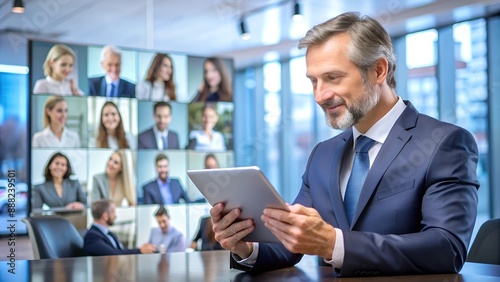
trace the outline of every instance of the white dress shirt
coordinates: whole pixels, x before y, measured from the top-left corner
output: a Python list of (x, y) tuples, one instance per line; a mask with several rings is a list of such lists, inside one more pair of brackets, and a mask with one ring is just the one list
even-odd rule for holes
[(136, 87), (136, 95), (139, 100), (165, 101), (170, 101), (170, 98), (165, 91), (165, 83), (161, 81), (156, 81), (152, 84), (148, 81), (141, 81)]
[(80, 138), (77, 133), (66, 128), (63, 129), (62, 135), (60, 139), (53, 133), (49, 125), (41, 131), (33, 135), (32, 143), (32, 147), (48, 147), (71, 148), (76, 148), (81, 147)]
[(189, 135), (189, 139), (196, 139), (196, 145), (194, 150), (201, 151), (225, 151), (226, 149), (225, 141), (223, 136), (220, 132), (216, 131), (211, 131), (212, 139), (211, 139), (205, 134), (203, 130), (192, 130)]
[[(107, 135), (107, 139), (108, 143), (108, 148), (113, 149), (115, 150), (120, 148), (119, 147), (118, 142), (116, 137)], [(136, 149), (137, 147), (136, 140), (134, 136), (128, 133), (126, 133), (126, 139), (129, 145), (130, 150), (131, 149)], [(95, 148), (97, 145), (97, 141), (95, 137), (93, 137), (89, 139), (88, 147)]]
[[(61, 81), (57, 81), (49, 76), (46, 76), (46, 78), (37, 80), (34, 87), (33, 92), (35, 94), (44, 94), (67, 95), (73, 95), (72, 93), (70, 81), (69, 79), (65, 79)], [(78, 89), (78, 94), (82, 95), (84, 94), (82, 90)]]
[[(163, 144), (163, 137), (167, 139), (168, 142), (168, 129), (167, 129), (163, 131), (159, 131), (157, 127), (155, 126), (153, 126), (153, 130), (155, 137), (157, 146), (159, 150), (163, 150), (165, 144)], [(168, 145), (167, 143), (166, 145)]]

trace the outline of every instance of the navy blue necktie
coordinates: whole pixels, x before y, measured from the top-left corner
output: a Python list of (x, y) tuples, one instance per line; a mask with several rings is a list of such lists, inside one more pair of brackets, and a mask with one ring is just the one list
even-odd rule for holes
[(354, 215), (358, 201), (364, 182), (370, 168), (370, 162), (369, 158), (368, 151), (375, 141), (361, 134), (357, 139), (356, 144), (356, 152), (354, 158), (351, 174), (348, 181), (345, 194), (344, 201), (344, 205), (347, 217), (351, 226)]
[(167, 150), (168, 148), (168, 141), (167, 136), (162, 136), (163, 148), (163, 150)]
[(113, 97), (117, 96), (115, 94), (115, 85), (116, 84), (112, 83), (109, 85), (111, 86), (110, 89), (109, 97)]

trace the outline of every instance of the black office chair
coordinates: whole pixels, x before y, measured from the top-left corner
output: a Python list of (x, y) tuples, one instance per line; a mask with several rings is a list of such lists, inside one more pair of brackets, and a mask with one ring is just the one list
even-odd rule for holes
[(466, 260), (469, 262), (485, 263), (490, 264), (496, 264), (500, 265), (500, 218), (489, 220), (482, 224), (472, 245)]
[(36, 259), (57, 258), (61, 258), (83, 256), (83, 238), (71, 222), (61, 217), (28, 217), (21, 220), (26, 224), (33, 250), (34, 258)]

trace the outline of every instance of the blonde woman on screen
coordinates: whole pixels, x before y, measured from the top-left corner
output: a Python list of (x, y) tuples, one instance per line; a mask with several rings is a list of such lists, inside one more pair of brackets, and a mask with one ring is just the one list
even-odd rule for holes
[(176, 99), (175, 86), (173, 78), (174, 73), (173, 68), (173, 62), (169, 54), (159, 53), (155, 55), (155, 56), (150, 66), (145, 80), (141, 82), (137, 85), (136, 94), (138, 99), (142, 100), (165, 101), (175, 101)]
[(75, 53), (71, 48), (63, 44), (57, 44), (52, 47), (48, 53), (43, 66), (45, 77), (44, 79), (40, 79), (36, 81), (33, 91), (34, 94), (44, 94), (67, 95), (83, 95), (83, 91), (79, 89), (73, 80), (67, 77), (72, 73), (75, 60)]
[(68, 115), (68, 108), (66, 100), (60, 96), (50, 96), (46, 101), (44, 107), (44, 112), (43, 121), (44, 129), (41, 131), (34, 134), (32, 141), (32, 147), (41, 147), (76, 148), (81, 146), (79, 134), (66, 128), (66, 123)]
[(108, 199), (113, 201), (116, 206), (122, 206), (125, 202), (125, 205), (132, 206), (136, 205), (137, 199), (135, 188), (130, 172), (129, 161), (124, 150), (117, 150), (112, 153), (107, 162), (105, 172), (93, 176), (93, 180), (91, 196), (92, 202), (103, 199)]

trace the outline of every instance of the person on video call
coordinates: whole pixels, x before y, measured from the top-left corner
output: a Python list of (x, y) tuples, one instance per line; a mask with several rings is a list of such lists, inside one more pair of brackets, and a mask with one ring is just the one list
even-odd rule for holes
[(83, 210), (87, 204), (87, 198), (79, 182), (70, 178), (73, 172), (71, 165), (67, 157), (63, 154), (59, 152), (55, 152), (50, 158), (44, 170), (45, 183), (35, 185), (32, 191), (32, 209), (42, 209), (44, 203), (50, 208), (56, 208), (63, 207), (69, 210)]
[(223, 250), (222, 246), (215, 239), (215, 234), (212, 228), (213, 226), (211, 220), (209, 216), (200, 219), (199, 226), (198, 230), (195, 236), (192, 240), (190, 247), (195, 250), (200, 250), (198, 247), (198, 240), (201, 239), (201, 251), (218, 250)]
[(204, 106), (202, 110), (201, 123), (201, 130), (192, 130), (189, 135), (189, 142), (188, 149), (193, 149), (199, 151), (226, 151), (226, 146), (224, 137), (221, 132), (213, 130), (219, 119), (215, 104), (209, 103)]
[(157, 53), (153, 59), (150, 66), (146, 77), (144, 81), (138, 83), (136, 90), (136, 95), (139, 100), (166, 101), (175, 101), (176, 99), (175, 86), (173, 78), (174, 74), (173, 67), (173, 62), (171, 58), (168, 54), (161, 53)]
[(312, 28), (300, 41), (299, 48), (306, 48), (307, 76), (312, 84), (315, 100), (324, 110), (327, 121), (333, 128), (346, 130), (337, 136), (316, 145), (308, 160), (300, 191), (289, 211), (267, 208), (262, 216), (253, 220), (263, 220), (265, 224), (281, 242), (272, 244), (244, 242), (239, 240), (254, 230), (252, 220), (234, 221), (242, 213), (236, 209), (223, 215), (223, 203), (216, 204), (210, 211), (216, 238), (224, 248), (231, 251), (231, 266), (242, 270), (261, 271), (293, 266), (306, 254), (319, 256), (321, 264), (331, 265), (342, 276), (393, 275), (436, 273), (458, 273), (464, 264), (476, 217), (478, 199), (477, 190), (479, 186), (476, 176), (478, 150), (472, 134), (463, 129), (419, 113), (409, 101), (403, 101), (395, 92), (395, 60), (390, 37), (381, 25), (372, 18), (353, 13), (345, 13)]
[(164, 206), (160, 206), (157, 210), (154, 215), (157, 221), (159, 227), (153, 227), (150, 232), (148, 243), (155, 245), (156, 249), (162, 252), (183, 252), (185, 249), (185, 241), (184, 234), (174, 227), (170, 222), (170, 215), (168, 210)]
[(203, 80), (201, 84), (198, 89), (197, 95), (193, 98), (192, 102), (231, 102), (233, 99), (232, 95), (232, 91), (229, 80), (224, 63), (221, 59), (213, 57), (205, 59), (203, 66)]
[(109, 199), (113, 201), (117, 207), (124, 205), (132, 206), (136, 205), (136, 192), (134, 183), (130, 174), (129, 163), (125, 150), (117, 150), (111, 154), (106, 164), (105, 172), (94, 175), (93, 179), (91, 197), (92, 202), (102, 199)]
[(32, 140), (32, 147), (47, 147), (70, 148), (76, 148), (81, 147), (80, 137), (77, 132), (71, 130), (66, 127), (66, 123), (68, 116), (68, 106), (66, 100), (60, 96), (49, 96), (45, 102), (44, 108), (43, 124), (44, 128), (42, 131), (34, 133)]
[(73, 79), (69, 79), (68, 76), (72, 73), (75, 60), (75, 53), (69, 46), (62, 44), (55, 44), (49, 51), (43, 65), (44, 73), (46, 77), (44, 79), (40, 79), (36, 81), (33, 91), (34, 94), (43, 94), (66, 95), (75, 95), (79, 96), (84, 94), (82, 90), (78, 88)]
[(156, 179), (149, 182), (143, 186), (143, 204), (155, 204), (162, 205), (179, 203), (181, 199), (186, 203), (190, 203), (191, 201), (187, 195), (178, 179), (174, 178), (169, 178), (169, 158), (164, 154), (161, 153), (156, 156), (155, 162), (158, 175)]
[(102, 148), (119, 149), (136, 149), (136, 142), (133, 135), (125, 132), (122, 116), (116, 104), (111, 101), (106, 101), (102, 107), (100, 117), (99, 125), (96, 138), (90, 139), (89, 146), (92, 147)]
[(172, 110), (171, 105), (167, 102), (157, 102), (154, 106), (154, 114), (155, 126), (152, 127), (139, 134), (138, 141), (138, 149), (156, 149), (160, 150), (175, 149), (179, 149), (180, 147), (177, 133), (169, 129), (170, 124), (172, 120)]
[(93, 203), (91, 210), (94, 221), (84, 237), (84, 244), (83, 248), (85, 256), (101, 256), (112, 255), (135, 254), (149, 254), (157, 251), (156, 247), (152, 244), (148, 243), (143, 244), (140, 248), (132, 249), (126, 249), (116, 235), (108, 229), (113, 225), (116, 218), (116, 211), (115, 204), (109, 200), (100, 200)]
[(106, 45), (101, 52), (101, 66), (105, 72), (105, 76), (89, 78), (89, 96), (119, 97), (135, 98), (135, 85), (121, 78), (120, 79), (121, 65), (121, 50), (112, 45)]

